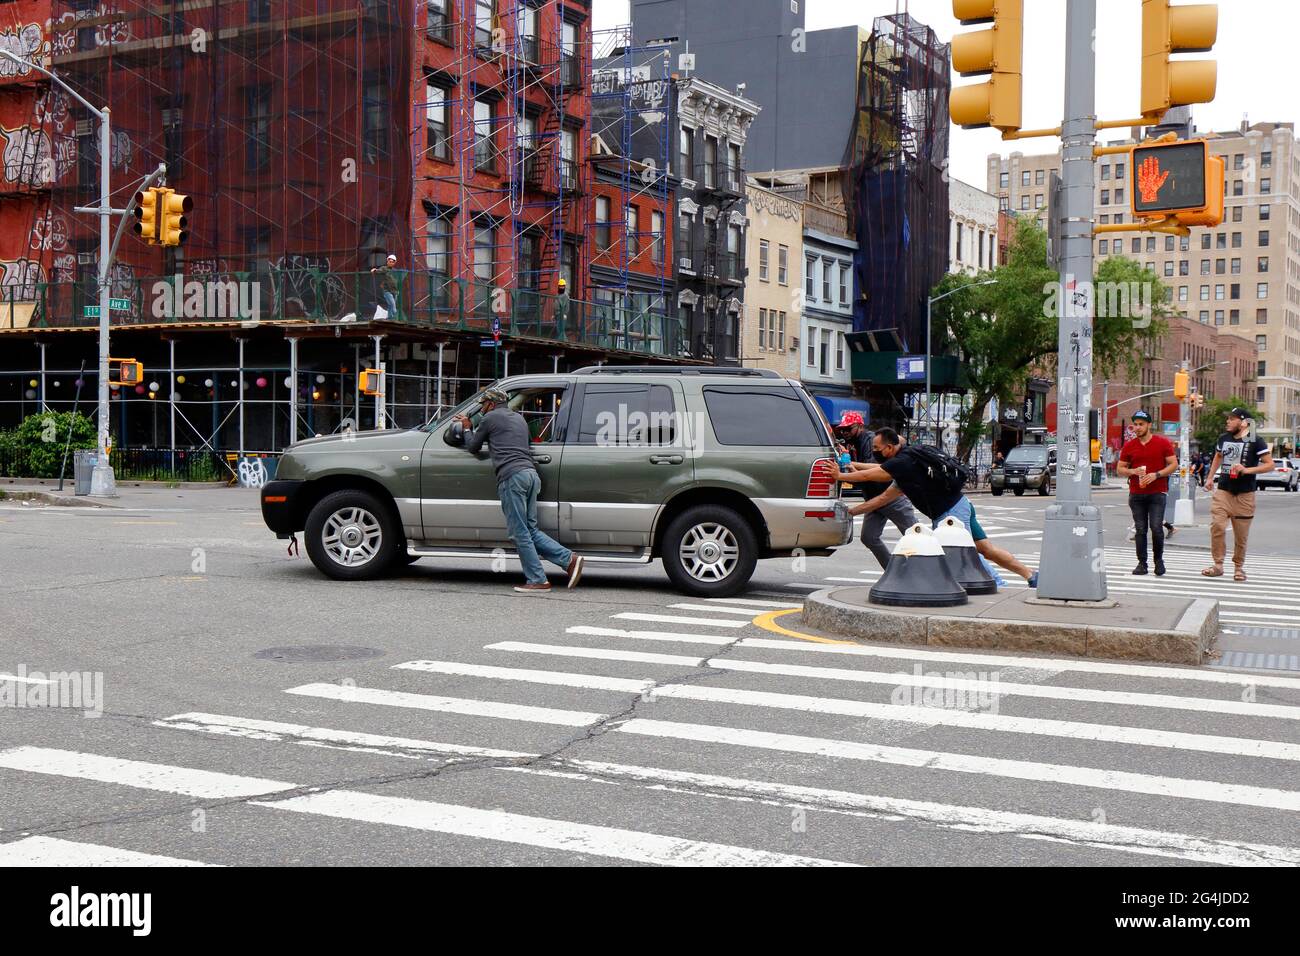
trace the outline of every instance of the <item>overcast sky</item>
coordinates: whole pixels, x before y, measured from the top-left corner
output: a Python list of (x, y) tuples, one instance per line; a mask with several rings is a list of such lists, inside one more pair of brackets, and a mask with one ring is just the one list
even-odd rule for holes
[[(1220, 0), (1219, 38), (1212, 57), (1219, 62), (1218, 96), (1213, 104), (1193, 106), (1195, 122), (1201, 131), (1236, 128), (1247, 114), (1252, 122), (1300, 120), (1300, 87), (1295, 43), (1300, 34), (1300, 3), (1295, 0)], [(1059, 126), (1063, 108), (1064, 31), (1066, 0), (1025, 0), (1024, 128)], [(1136, 112), (1139, 100), (1141, 0), (1098, 0), (1098, 116), (1103, 119), (1126, 119)], [(933, 28), (944, 43), (964, 29), (953, 19), (951, 0), (911, 0), (910, 4), (888, 0), (804, 0), (809, 30), (857, 24), (869, 27), (873, 18), (909, 5), (912, 17)], [(992, 152), (1047, 152), (1057, 149), (1057, 140), (1048, 139), (1003, 143), (998, 132), (953, 130), (950, 165), (954, 176), (982, 188), (986, 187), (986, 156)], [(610, 28), (630, 19), (628, 0), (594, 0), (594, 28)], [(1102, 138), (1119, 139), (1125, 131), (1103, 131)], [(731, 0), (739, 16), (747, 0)], [(969, 82), (957, 76), (955, 86)]]

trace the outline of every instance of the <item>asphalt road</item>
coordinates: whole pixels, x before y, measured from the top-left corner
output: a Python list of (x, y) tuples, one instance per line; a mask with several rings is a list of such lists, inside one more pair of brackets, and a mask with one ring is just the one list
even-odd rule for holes
[[(659, 568), (589, 569), (580, 589), (536, 597), (514, 594), (515, 566), (494, 573), (488, 561), (422, 561), (394, 580), (347, 585), (326, 580), (262, 528), (252, 491), (160, 491), (129, 494), (115, 510), (0, 505), (0, 696), (0, 865), (36, 861), (306, 865), (710, 863), (844, 863), (871, 865), (1298, 863), (1300, 675), (1280, 667), (1187, 669), (820, 643), (775, 633), (754, 622), (833, 578), (870, 579), (875, 562), (856, 542), (832, 558), (764, 561), (747, 594), (719, 603), (674, 594)], [(1264, 493), (1248, 602), (1283, 636), (1300, 598), (1285, 582), (1300, 495)], [(976, 508), (998, 543), (1035, 560), (1044, 499), (979, 496)], [(1102, 493), (1115, 582), (1128, 572), (1124, 493)], [(102, 697), (45, 706), (56, 671), (101, 677)], [(1200, 551), (1171, 549), (1172, 576), (1143, 586), (1192, 589)]]

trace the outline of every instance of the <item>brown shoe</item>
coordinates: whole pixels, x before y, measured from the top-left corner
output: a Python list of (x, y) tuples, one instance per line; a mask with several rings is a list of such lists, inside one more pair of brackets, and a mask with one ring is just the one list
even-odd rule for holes
[(575, 554), (566, 569), (568, 577), (567, 587), (571, 589), (575, 588), (579, 582), (585, 566), (585, 559), (581, 556)]
[(545, 593), (551, 591), (552, 587), (549, 582), (544, 582), (540, 583), (526, 583), (522, 585), (515, 585), (514, 590), (521, 593)]

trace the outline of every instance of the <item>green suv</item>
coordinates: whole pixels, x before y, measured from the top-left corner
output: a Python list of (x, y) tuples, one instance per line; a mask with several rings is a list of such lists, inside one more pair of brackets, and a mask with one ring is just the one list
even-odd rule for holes
[[(749, 582), (759, 558), (823, 554), (852, 540), (852, 520), (832, 478), (835, 453), (828, 422), (800, 385), (765, 370), (692, 367), (594, 367), (563, 374), (517, 376), (496, 383), (529, 425), (542, 486), (537, 515), (541, 529), (594, 563), (646, 564), (659, 557), (676, 587), (695, 596), (728, 596)], [(301, 441), (283, 453), (275, 480), (262, 487), (261, 502), (265, 524), (282, 539), (303, 531), (310, 560), (328, 577), (345, 580), (370, 579), (422, 557), (489, 557), (512, 552), (487, 450), (475, 456), (464, 450), (459, 413), (478, 423), (480, 403), (478, 396), (415, 430), (350, 433)]]

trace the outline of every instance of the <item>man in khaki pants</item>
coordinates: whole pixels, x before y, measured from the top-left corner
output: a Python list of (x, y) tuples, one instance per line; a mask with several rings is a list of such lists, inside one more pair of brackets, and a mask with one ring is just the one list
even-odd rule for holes
[(1226, 550), (1225, 535), (1227, 525), (1231, 520), (1234, 538), (1233, 561), (1235, 566), (1234, 581), (1246, 581), (1244, 569), (1250, 525), (1255, 512), (1256, 475), (1273, 471), (1274, 465), (1268, 445), (1261, 439), (1251, 437), (1249, 412), (1239, 407), (1229, 413), (1225, 431), (1216, 444), (1215, 455), (1204, 487), (1208, 492), (1217, 476), (1219, 489), (1213, 491), (1210, 534), (1213, 565), (1204, 569), (1201, 574), (1208, 577), (1222, 576)]

